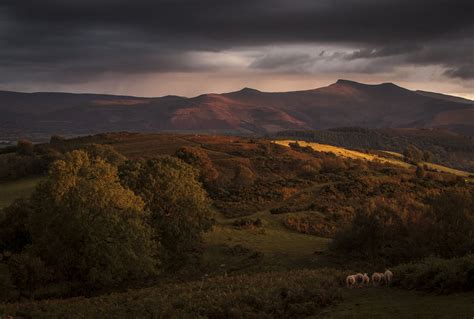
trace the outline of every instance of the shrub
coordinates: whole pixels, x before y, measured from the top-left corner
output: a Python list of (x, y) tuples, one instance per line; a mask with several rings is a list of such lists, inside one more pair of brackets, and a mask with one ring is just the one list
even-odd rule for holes
[(460, 258), (444, 259), (431, 257), (427, 258), (420, 262), (400, 265), (393, 269), (394, 276), (393, 285), (406, 289), (413, 289), (446, 294), (461, 291), (474, 291), (474, 255), (468, 255)]
[(255, 220), (247, 218), (241, 218), (243, 219), (236, 220), (232, 223), (235, 227), (244, 229), (255, 228), (259, 228), (263, 226), (263, 224), (260, 218), (255, 219)]

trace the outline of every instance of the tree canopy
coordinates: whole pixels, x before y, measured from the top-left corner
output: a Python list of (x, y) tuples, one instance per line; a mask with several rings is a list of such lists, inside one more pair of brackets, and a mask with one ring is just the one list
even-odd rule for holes
[(57, 161), (52, 165), (48, 179), (40, 185), (30, 199), (31, 212), (29, 215), (27, 227), (31, 237), (31, 246), (29, 250), (40, 258), (57, 273), (70, 280), (77, 280), (91, 284), (110, 284), (131, 278), (147, 276), (156, 272), (156, 246), (153, 240), (153, 231), (145, 221), (144, 204), (140, 197), (120, 184), (116, 168), (99, 158), (91, 158), (85, 151), (74, 151), (66, 155), (65, 160)]
[(120, 168), (120, 176), (123, 183), (144, 199), (146, 207), (151, 213), (151, 223), (158, 235), (160, 242), (163, 247), (163, 260), (174, 268), (182, 265), (200, 249), (202, 233), (211, 228), (211, 215), (210, 201), (207, 194), (198, 180), (199, 175), (196, 169), (177, 158), (167, 156), (144, 161), (129, 161)]

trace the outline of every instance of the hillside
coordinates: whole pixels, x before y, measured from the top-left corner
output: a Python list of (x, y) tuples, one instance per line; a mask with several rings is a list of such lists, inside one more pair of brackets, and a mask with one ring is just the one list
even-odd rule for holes
[(89, 94), (0, 92), (0, 138), (14, 140), (20, 137), (44, 138), (54, 134), (74, 135), (95, 133), (107, 131), (132, 131), (141, 132), (160, 131), (227, 132), (257, 134), (295, 129), (323, 129), (347, 126), (357, 126), (373, 128), (426, 127), (445, 128), (465, 134), (474, 134), (474, 105), (472, 101), (435, 93), (408, 90), (391, 83), (370, 85), (344, 80), (340, 80), (324, 88), (302, 91), (269, 93), (247, 88), (234, 92), (222, 94), (206, 94), (191, 98), (172, 96), (150, 98)]
[[(213, 200), (215, 212), (213, 228), (203, 235), (202, 255), (199, 263), (177, 273), (166, 274), (145, 282), (133, 281), (122, 286), (96, 290), (60, 290), (68, 287), (56, 286), (25, 293), (20, 301), (0, 304), (0, 314), (42, 318), (86, 317), (95, 318), (113, 315), (118, 318), (141, 317), (192, 317), (219, 318), (260, 317), (297, 318), (317, 315), (326, 318), (406, 317), (410, 318), (462, 316), (472, 313), (471, 292), (442, 296), (386, 287), (380, 288), (344, 289), (341, 282), (350, 269), (374, 271), (386, 264), (345, 259), (329, 249), (335, 235), (348, 227), (359, 209), (374, 201), (381, 201), (397, 208), (401, 218), (414, 217), (427, 209), (427, 201), (446, 189), (464, 189), (473, 193), (473, 186), (449, 173), (431, 171), (421, 177), (416, 174), (413, 166), (404, 162), (397, 153), (386, 157), (377, 153), (356, 151), (334, 146), (311, 143), (291, 144), (287, 141), (274, 142), (268, 139), (210, 135), (110, 133), (58, 141), (52, 144), (35, 145), (32, 157), (64, 159), (63, 154), (72, 150), (94, 147), (105, 152), (115, 150), (132, 161), (171, 155), (186, 161), (199, 170), (202, 183)], [(8, 205), (15, 198), (28, 196), (41, 177), (31, 177), (0, 183), (0, 193), (5, 193), (0, 205)], [(14, 153), (5, 153), (0, 156), (23, 157)]]
[(382, 129), (372, 129), (352, 127), (351, 127), (324, 130), (299, 131), (286, 131), (278, 132), (275, 136), (282, 139), (304, 140), (324, 144), (328, 144), (356, 150), (376, 150), (403, 153), (410, 148), (421, 150), (430, 162), (470, 172), (474, 172), (474, 138), (441, 129), (388, 128)]

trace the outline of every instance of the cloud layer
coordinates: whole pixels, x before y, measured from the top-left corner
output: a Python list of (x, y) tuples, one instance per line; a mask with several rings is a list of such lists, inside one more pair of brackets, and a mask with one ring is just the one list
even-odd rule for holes
[(243, 72), (275, 72), (292, 74), (327, 73), (389, 74), (400, 68), (414, 66), (438, 68), (445, 78), (470, 82), (474, 81), (474, 0), (291, 0), (134, 0), (56, 0), (30, 1), (4, 0), (0, 5), (0, 83), (39, 83), (43, 81), (62, 83), (83, 83), (108, 75), (127, 75), (180, 72), (185, 73), (230, 71)]

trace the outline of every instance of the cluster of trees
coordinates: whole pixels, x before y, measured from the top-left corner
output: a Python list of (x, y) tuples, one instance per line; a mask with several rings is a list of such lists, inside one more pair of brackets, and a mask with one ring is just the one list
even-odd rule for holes
[(201, 242), (201, 234), (211, 228), (212, 216), (209, 199), (198, 180), (198, 173), (193, 167), (174, 157), (162, 157), (150, 160), (128, 161), (109, 148), (95, 145), (85, 150), (78, 150), (65, 154), (63, 158), (52, 164), (47, 179), (39, 185), (29, 199), (17, 201), (0, 214), (0, 275), (2, 288), (10, 292), (18, 290), (22, 291), (35, 289), (51, 283), (65, 282), (92, 288), (97, 288), (118, 284), (126, 281), (143, 279), (171, 269), (177, 270), (198, 255)]
[(49, 152), (35, 152), (35, 147), (29, 140), (19, 140), (16, 146), (8, 147), (0, 150), (0, 181), (5, 180), (12, 180), (28, 176), (42, 174), (46, 171), (51, 158), (53, 157), (53, 154)]
[(389, 202), (380, 200), (373, 202), (357, 211), (352, 223), (347, 229), (343, 229), (337, 233), (332, 244), (332, 250), (347, 256), (376, 263), (395, 264), (416, 260), (429, 256), (437, 256), (445, 258), (460, 257), (474, 252), (474, 195), (471, 191), (461, 188), (447, 189), (431, 199), (426, 207), (402, 209)]

